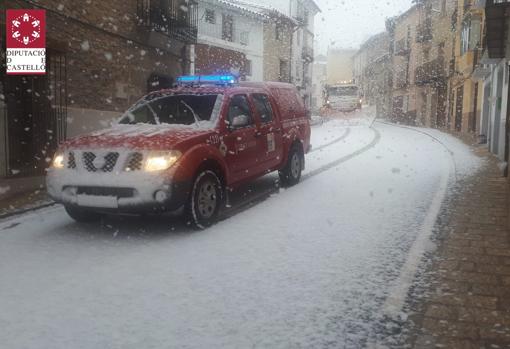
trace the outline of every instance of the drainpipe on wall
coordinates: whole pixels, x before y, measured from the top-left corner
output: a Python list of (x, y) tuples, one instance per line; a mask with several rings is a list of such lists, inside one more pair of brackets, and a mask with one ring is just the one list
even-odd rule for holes
[(190, 56), (190, 75), (195, 75), (195, 46), (193, 43), (189, 48), (190, 52), (189, 54)]
[(8, 139), (7, 118), (7, 109), (2, 99), (0, 99), (0, 136), (1, 134), (0, 141), (0, 178), (7, 176), (7, 163), (8, 159), (7, 152)]
[[(505, 149), (504, 158), (506, 165), (505, 164), (504, 175), (506, 177), (508, 177), (509, 173), (509, 164), (508, 166), (510, 151), (510, 124), (509, 126), (510, 120), (510, 109), (508, 103), (510, 100), (510, 83), (508, 87), (507, 98), (506, 116), (505, 125)], [(510, 81), (510, 67), (507, 63), (507, 67), (508, 81)]]
[(3, 86), (3, 82), (0, 80), (0, 178), (7, 176), (8, 148), (8, 130), (7, 123), (8, 125), (7, 116), (7, 103)]

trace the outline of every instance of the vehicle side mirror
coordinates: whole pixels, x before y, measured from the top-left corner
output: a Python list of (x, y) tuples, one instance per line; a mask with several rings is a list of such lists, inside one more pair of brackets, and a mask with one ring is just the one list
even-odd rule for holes
[(231, 127), (235, 128), (239, 128), (244, 127), (249, 125), (250, 121), (250, 120), (249, 116), (245, 115), (238, 115), (233, 118), (231, 125)]

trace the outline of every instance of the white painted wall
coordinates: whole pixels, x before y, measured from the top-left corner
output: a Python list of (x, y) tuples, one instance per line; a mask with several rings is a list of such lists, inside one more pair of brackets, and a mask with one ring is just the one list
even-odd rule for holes
[(499, 148), (498, 157), (503, 161), (504, 161), (506, 141), (506, 113), (508, 106), (508, 100), (509, 78), (508, 80), (509, 74), (509, 69), (507, 61), (503, 60), (499, 68), (503, 70), (503, 87), (502, 92), (501, 111), (500, 128), (499, 143), (498, 150)]
[[(248, 60), (252, 61), (252, 74), (246, 78), (251, 81), (263, 81), (263, 21), (250, 15), (243, 15), (227, 6), (215, 1), (200, 1), (198, 8), (198, 43), (211, 45), (244, 53)], [(222, 14), (233, 15), (234, 25), (233, 42), (222, 40)], [(206, 22), (205, 17), (206, 8), (215, 11), (216, 24)], [(248, 41), (247, 45), (241, 44), (241, 37), (242, 33), (247, 33), (248, 37)]]
[(6, 146), (6, 138), (3, 137), (6, 135), (7, 122), (6, 117), (5, 105), (2, 99), (0, 99), (0, 178), (7, 174), (7, 159), (6, 155), (7, 151)]
[[(500, 160), (504, 160), (505, 144), (506, 111), (508, 106), (508, 78), (509, 70), (507, 60), (502, 60), (500, 63), (491, 67), (491, 74), (487, 82), (489, 84), (491, 89), (489, 101), (490, 106), (489, 131), (489, 150), (496, 155), (497, 155)], [(501, 81), (502, 89), (500, 93), (498, 86)], [(498, 103), (501, 98), (501, 107), (498, 109)]]

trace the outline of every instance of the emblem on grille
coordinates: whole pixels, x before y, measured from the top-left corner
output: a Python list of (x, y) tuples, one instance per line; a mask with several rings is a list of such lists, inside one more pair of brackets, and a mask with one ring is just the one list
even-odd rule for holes
[(98, 169), (103, 169), (106, 163), (106, 160), (104, 156), (97, 156), (93, 161), (92, 163), (95, 168)]

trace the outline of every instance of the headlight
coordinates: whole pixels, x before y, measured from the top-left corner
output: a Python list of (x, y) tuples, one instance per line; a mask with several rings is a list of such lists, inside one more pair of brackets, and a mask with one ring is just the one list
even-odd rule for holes
[(64, 162), (64, 156), (63, 152), (59, 151), (57, 151), (57, 152), (54, 156), (52, 163), (52, 167), (57, 169), (61, 169), (65, 167)]
[(167, 169), (174, 165), (182, 154), (178, 151), (170, 151), (168, 152), (157, 152), (149, 153), (145, 162), (144, 170), (149, 172), (162, 171)]

